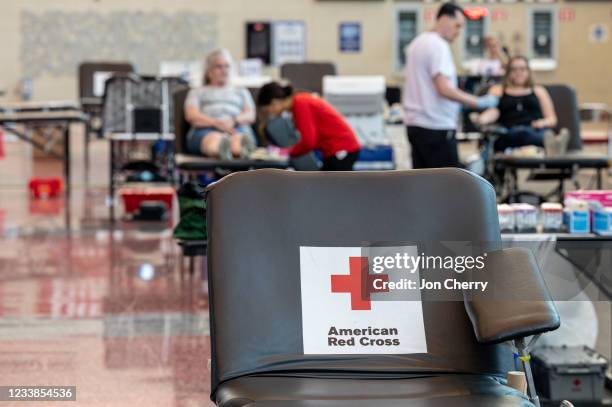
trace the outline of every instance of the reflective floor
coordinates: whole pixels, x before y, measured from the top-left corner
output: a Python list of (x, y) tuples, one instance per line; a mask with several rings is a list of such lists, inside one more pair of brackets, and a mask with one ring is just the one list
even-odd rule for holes
[[(105, 188), (78, 188), (73, 191), (71, 202), (71, 233), (66, 230), (65, 199), (31, 200), (23, 188), (2, 187), (0, 191), (0, 385), (50, 385), (77, 386), (77, 402), (57, 403), (52, 405), (115, 406), (209, 406), (210, 372), (209, 365), (210, 351), (207, 296), (203, 282), (201, 262), (195, 268), (197, 272), (190, 276), (187, 268), (181, 273), (179, 249), (172, 240), (170, 223), (109, 223)], [(0, 402), (1, 405), (42, 405), (38, 403), (18, 402), (12, 403)]]

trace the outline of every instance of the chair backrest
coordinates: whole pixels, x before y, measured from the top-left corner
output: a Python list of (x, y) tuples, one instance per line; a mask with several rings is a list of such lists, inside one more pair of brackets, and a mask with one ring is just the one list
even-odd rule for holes
[(400, 86), (387, 86), (385, 94), (385, 98), (387, 102), (390, 106), (397, 103), (401, 103), (402, 101), (402, 90)]
[[(173, 133), (174, 111), (172, 95), (177, 88), (186, 86), (186, 82), (179, 77), (165, 77), (141, 76), (130, 73), (115, 74), (106, 81), (104, 96), (102, 104), (103, 134), (116, 133), (158, 132)], [(148, 121), (153, 122), (142, 127)], [(159, 122), (159, 126), (154, 126), (155, 122)]]
[(190, 127), (189, 123), (185, 120), (184, 105), (190, 87), (185, 86), (177, 89), (173, 94), (174, 106), (174, 125), (175, 143), (174, 150), (175, 154), (184, 154), (186, 151), (185, 147), (186, 141), (186, 136)]
[(258, 373), (323, 375), (332, 374), (357, 377), (361, 374), (430, 374), (449, 372), (487, 373), (501, 375), (511, 362), (508, 352), (496, 345), (483, 346), (477, 343), (462, 301), (422, 301), (428, 353), (401, 355), (304, 355), (300, 274), (300, 247), (361, 247), (364, 242), (453, 241), (500, 242), (495, 193), (490, 184), (469, 172), (457, 169), (430, 169), (405, 171), (352, 173), (298, 172), (275, 170), (260, 170), (234, 174), (224, 178), (209, 188), (207, 199), (208, 233), (208, 258), (212, 355), (212, 393), (219, 383), (236, 377)]
[(103, 95), (96, 95), (94, 92), (94, 82), (96, 73), (130, 73), (135, 71), (133, 65), (127, 62), (100, 62), (84, 62), (79, 65), (78, 76), (79, 99), (83, 102), (89, 99), (101, 99)]
[(553, 84), (544, 86), (550, 95), (554, 105), (556, 114), (558, 121), (555, 131), (565, 128), (569, 130), (570, 134), (570, 138), (568, 146), (568, 150), (578, 150), (582, 149), (582, 143), (580, 129), (580, 119), (579, 108), (576, 93), (573, 87), (566, 85)]
[(280, 71), (280, 76), (285, 79), (288, 79), (296, 90), (315, 92), (321, 95), (323, 94), (323, 77), (327, 75), (336, 75), (336, 68), (334, 64), (330, 62), (306, 62), (304, 63), (286, 63), (281, 66)]

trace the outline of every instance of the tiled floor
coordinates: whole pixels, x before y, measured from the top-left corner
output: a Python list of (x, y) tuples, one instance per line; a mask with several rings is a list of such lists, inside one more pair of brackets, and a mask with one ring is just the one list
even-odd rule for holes
[[(30, 199), (26, 189), (27, 180), (33, 175), (61, 175), (61, 164), (45, 160), (33, 161), (31, 149), (19, 141), (5, 143), (5, 157), (0, 160), (0, 385), (77, 385), (77, 402), (52, 404), (56, 406), (209, 406), (210, 370), (209, 365), (210, 351), (207, 294), (201, 264), (193, 276), (180, 273), (178, 250), (171, 237), (170, 224), (153, 225), (118, 222), (111, 226), (107, 205), (108, 157), (107, 145), (102, 140), (91, 143), (92, 170), (87, 184), (84, 177), (82, 139), (78, 137), (72, 140), (73, 160), (72, 192), (70, 201)], [(27, 402), (5, 403), (0, 405), (27, 406)], [(600, 346), (609, 348), (609, 333)]]

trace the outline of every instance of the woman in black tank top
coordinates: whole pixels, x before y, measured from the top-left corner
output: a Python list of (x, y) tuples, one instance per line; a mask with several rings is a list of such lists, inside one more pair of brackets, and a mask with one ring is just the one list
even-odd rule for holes
[(502, 85), (495, 85), (489, 90), (489, 94), (498, 96), (500, 100), (497, 108), (488, 109), (481, 113), (471, 116), (472, 120), (477, 125), (497, 123), (508, 129), (508, 134), (497, 139), (494, 146), (495, 151), (503, 151), (507, 149), (527, 145), (543, 146), (544, 133), (556, 126), (557, 120), (551, 98), (545, 88), (534, 85), (527, 59), (521, 56), (515, 56), (509, 61)]
[(512, 128), (516, 126), (530, 126), (535, 121), (543, 118), (539, 101), (534, 91), (532, 89), (531, 92), (525, 95), (514, 96), (504, 92), (500, 99), (498, 107), (499, 113), (498, 123), (507, 128)]

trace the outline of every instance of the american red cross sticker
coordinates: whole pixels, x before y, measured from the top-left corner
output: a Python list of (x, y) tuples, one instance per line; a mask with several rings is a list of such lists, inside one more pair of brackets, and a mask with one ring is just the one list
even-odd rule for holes
[(349, 257), (349, 264), (350, 274), (346, 275), (331, 275), (331, 289), (332, 293), (350, 293), (351, 297), (351, 310), (371, 310), (371, 305), (370, 294), (374, 292), (388, 292), (388, 288), (382, 289), (375, 289), (373, 285), (374, 279), (379, 279), (388, 282), (388, 275), (384, 274), (370, 275), (369, 272), (368, 257)]

